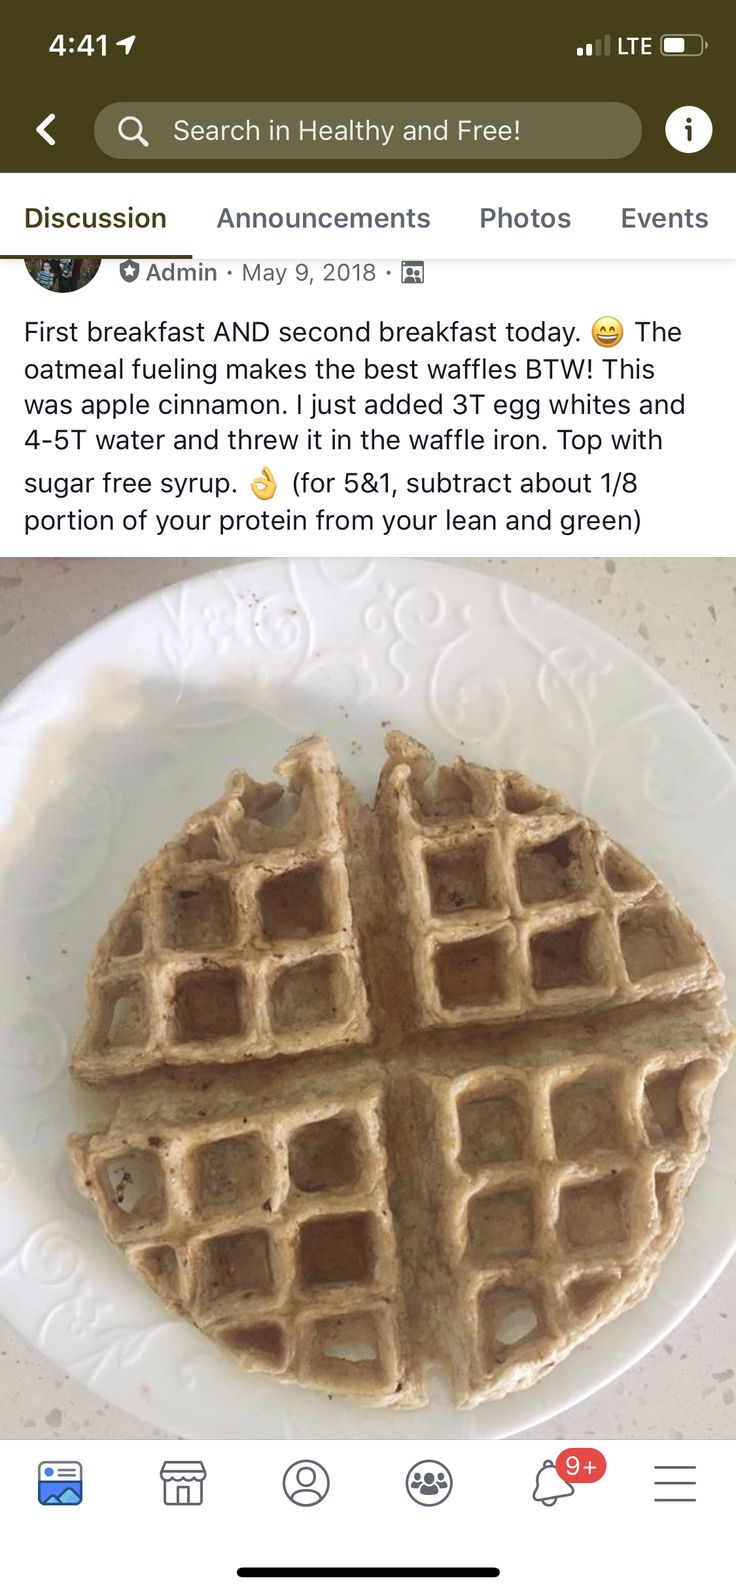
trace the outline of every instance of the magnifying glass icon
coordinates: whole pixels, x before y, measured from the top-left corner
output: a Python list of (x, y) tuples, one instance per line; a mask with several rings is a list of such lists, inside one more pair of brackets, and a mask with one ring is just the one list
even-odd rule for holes
[(117, 131), (120, 138), (127, 142), (138, 141), (147, 149), (150, 145), (143, 133), (143, 125), (140, 118), (132, 115), (124, 117), (119, 121)]

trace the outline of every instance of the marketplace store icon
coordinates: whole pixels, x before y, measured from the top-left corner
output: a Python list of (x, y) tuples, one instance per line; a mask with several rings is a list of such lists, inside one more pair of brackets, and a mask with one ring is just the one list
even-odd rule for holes
[(163, 1499), (165, 1505), (201, 1505), (203, 1501), (203, 1485), (206, 1474), (204, 1464), (200, 1461), (167, 1461), (162, 1466), (160, 1474), (163, 1482)]

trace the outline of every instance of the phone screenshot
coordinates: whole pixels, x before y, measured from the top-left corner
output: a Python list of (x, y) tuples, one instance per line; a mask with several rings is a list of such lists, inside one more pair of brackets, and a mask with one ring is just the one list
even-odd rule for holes
[(725, 1586), (736, 1441), (736, 673), (733, 16), (724, 7), (561, 8), (409, 7), (114, 8), (56, 1), (9, 15), (3, 55), (0, 353), (4, 488), (0, 558), (0, 1457), (5, 1581), (35, 1593), (124, 1593), (169, 1581), (179, 1593), (296, 1592), (498, 1584), (512, 1593)]

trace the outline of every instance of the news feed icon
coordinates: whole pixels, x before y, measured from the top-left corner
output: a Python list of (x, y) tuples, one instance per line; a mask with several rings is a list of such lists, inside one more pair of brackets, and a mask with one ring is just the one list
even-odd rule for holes
[(129, 258), (124, 261), (120, 262), (119, 269), (121, 277), (125, 282), (131, 283), (137, 280), (140, 272), (140, 263)]
[(81, 1504), (83, 1495), (82, 1472), (82, 1464), (77, 1462), (58, 1462), (44, 1461), (38, 1465), (38, 1503), (47, 1506), (54, 1505), (69, 1506)]
[(424, 281), (425, 265), (424, 261), (413, 261), (405, 260), (401, 262), (401, 282), (405, 284), (421, 285)]

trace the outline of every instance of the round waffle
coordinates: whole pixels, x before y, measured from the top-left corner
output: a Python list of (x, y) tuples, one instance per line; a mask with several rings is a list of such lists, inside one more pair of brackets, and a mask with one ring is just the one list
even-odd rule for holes
[(361, 802), (320, 736), (296, 744), (278, 768), (286, 786), (231, 775), (224, 794), (142, 869), (97, 947), (88, 976), (88, 1018), (71, 1060), (74, 1077), (116, 1096), (113, 1116), (69, 1140), (75, 1178), (132, 1266), (161, 1297), (251, 1368), (380, 1406), (425, 1404), (427, 1370), (439, 1366), (461, 1407), (529, 1386), (605, 1322), (646, 1294), (681, 1226), (684, 1197), (706, 1150), (710, 1099), (733, 1045), (719, 972), (702, 938), (652, 873), (558, 795), (517, 774), (457, 762), (444, 769), (412, 738), (393, 732), (373, 809)]

